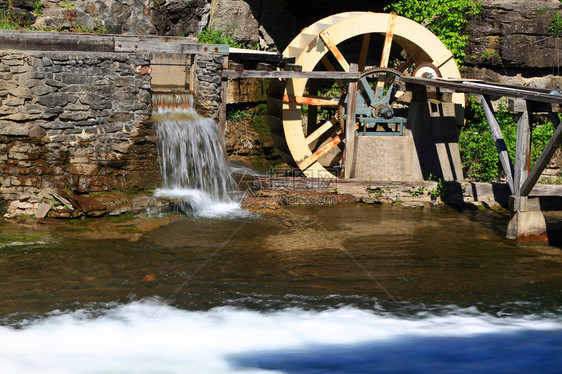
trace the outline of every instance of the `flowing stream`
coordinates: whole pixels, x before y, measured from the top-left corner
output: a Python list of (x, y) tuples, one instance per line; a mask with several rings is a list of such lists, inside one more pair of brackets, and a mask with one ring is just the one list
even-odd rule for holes
[(163, 187), (156, 192), (156, 196), (164, 196), (178, 200), (182, 209), (200, 215), (226, 214), (239, 209), (239, 204), (232, 199), (230, 195), (236, 188), (226, 156), (224, 144), (217, 125), (213, 119), (200, 116), (193, 107), (193, 98), (189, 95), (159, 94), (155, 99), (154, 110), (152, 119), (155, 123), (154, 127), (158, 140), (159, 159), (161, 172), (163, 180)]
[[(345, 205), (333, 207), (295, 207), (269, 216), (223, 217), (182, 216), (142, 235), (131, 229), (132, 222), (144, 222), (158, 218), (112, 219), (102, 226), (103, 220), (74, 221), (52, 227), (41, 225), (31, 231), (0, 220), (0, 373), (308, 373), (559, 373), (562, 366), (562, 252), (558, 247), (540, 246), (516, 247), (503, 241), (505, 218), (486, 210), (460, 212), (444, 207), (420, 209)], [(111, 239), (113, 231), (101, 227), (121, 230), (122, 236)]]

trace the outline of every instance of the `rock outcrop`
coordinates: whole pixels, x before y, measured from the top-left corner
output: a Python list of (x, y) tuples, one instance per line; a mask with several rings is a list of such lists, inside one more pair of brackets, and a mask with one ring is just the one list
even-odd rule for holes
[[(560, 32), (562, 28), (562, 19), (559, 18), (562, 5), (559, 0), (548, 0), (539, 2), (522, 0), (482, 0), (482, 12), (473, 18), (467, 26), (470, 37), (467, 48), (465, 76), (495, 81), (520, 84), (532, 84), (524, 78), (550, 75), (555, 76), (560, 75), (561, 53), (562, 42)], [(562, 83), (558, 77), (539, 78), (533, 85), (549, 88), (555, 88)], [(557, 25), (560, 31), (556, 30)]]

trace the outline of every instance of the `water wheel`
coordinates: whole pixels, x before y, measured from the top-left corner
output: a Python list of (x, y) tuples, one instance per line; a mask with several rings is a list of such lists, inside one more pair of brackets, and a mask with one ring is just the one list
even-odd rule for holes
[[(351, 62), (356, 63), (362, 78), (359, 84), (358, 102), (364, 102), (361, 117), (386, 119), (388, 125), (398, 123), (396, 112), (406, 109), (408, 105), (400, 102), (401, 93), (396, 83), (402, 74), (412, 74), (425, 77), (433, 75), (448, 78), (460, 78), (460, 74), (451, 53), (436, 36), (423, 26), (409, 19), (392, 14), (365, 12), (347, 12), (325, 18), (304, 29), (289, 45), (283, 53), (284, 57), (295, 57), (295, 64), (302, 66), (303, 71), (349, 71)], [(300, 78), (295, 79), (271, 81), (268, 100), (268, 113), (271, 132), (279, 152), (286, 163), (299, 169), (308, 177), (330, 178), (337, 174), (337, 167), (341, 165), (344, 146), (344, 112), (346, 97), (346, 83), (341, 81), (322, 81)], [(453, 101), (463, 105), (465, 96), (453, 94)]]

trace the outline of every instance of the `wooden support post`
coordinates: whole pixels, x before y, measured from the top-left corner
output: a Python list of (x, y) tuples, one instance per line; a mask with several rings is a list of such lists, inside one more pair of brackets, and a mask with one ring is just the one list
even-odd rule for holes
[[(346, 111), (347, 117), (345, 129), (345, 148), (344, 171), (344, 178), (350, 178), (353, 176), (355, 163), (354, 156), (355, 158), (355, 117), (356, 111), (357, 89), (357, 81), (349, 82), (347, 97), (348, 99)], [(354, 72), (358, 71), (358, 64), (350, 64), (350, 71)]]
[(529, 170), (530, 154), (531, 126), (532, 113), (529, 110), (527, 104), (519, 114), (517, 128), (516, 151), (514, 170), (514, 188), (512, 191), (513, 195), (518, 196), (522, 196), (521, 191), (521, 186), (528, 176)]
[(512, 194), (514, 192), (513, 173), (513, 166), (510, 158), (507, 149), (501, 130), (494, 114), (490, 98), (486, 95), (480, 95), (481, 99), (481, 103), (494, 140), (505, 175)]
[(521, 195), (528, 196), (542, 173), (550, 161), (552, 157), (562, 142), (562, 126), (560, 126), (560, 120), (557, 114), (551, 113), (549, 114), (554, 114), (550, 116), (556, 129), (548, 143), (536, 162), (528, 177), (524, 182), (521, 188)]
[(512, 216), (508, 225), (506, 237), (512, 240), (528, 242), (530, 241), (535, 242), (548, 243), (548, 238), (545, 219), (540, 208), (540, 203), (537, 198), (532, 199), (528, 197), (532, 189), (532, 185), (528, 188), (523, 188), (524, 184), (529, 182), (530, 150), (532, 112), (530, 103), (526, 101), (519, 104), (519, 114), (517, 130), (516, 151), (513, 185), (511, 201)]

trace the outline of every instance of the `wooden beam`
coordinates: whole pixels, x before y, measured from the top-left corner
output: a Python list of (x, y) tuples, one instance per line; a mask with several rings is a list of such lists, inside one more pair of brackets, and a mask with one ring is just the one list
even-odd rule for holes
[(223, 71), (222, 77), (226, 79), (249, 78), (255, 78), (262, 79), (266, 78), (277, 79), (296, 79), (300, 78), (315, 79), (331, 79), (344, 81), (345, 80), (356, 80), (360, 77), (358, 73), (353, 73), (333, 71), (311, 71), (307, 72), (287, 71), (267, 71), (247, 70), (239, 72), (231, 70)]
[(328, 98), (308, 96), (295, 96), (283, 95), (283, 103), (294, 103), (304, 105), (308, 105), (330, 107), (337, 108), (339, 105), (339, 100)]
[(305, 170), (320, 158), (340, 143), (341, 143), (341, 139), (338, 135), (331, 140), (331, 141), (327, 143), (311, 155), (307, 157), (301, 161), (297, 163), (298, 167), (302, 170)]
[(309, 145), (319, 138), (328, 131), (333, 128), (334, 124), (330, 119), (329, 121), (327, 121), (319, 127), (313, 132), (305, 138), (306, 141), (308, 145)]
[(361, 50), (358, 65), (358, 71), (363, 71), (365, 68), (367, 60), (370, 41), (371, 37), (371, 33), (368, 33), (363, 35)]
[(554, 154), (562, 142), (562, 126), (560, 126), (560, 120), (556, 114), (555, 116), (551, 116), (552, 119), (556, 121), (555, 126), (556, 128), (548, 143), (536, 162), (528, 176), (521, 187), (521, 196), (528, 196), (530, 193)]
[[(383, 49), (380, 65), (381, 68), (387, 68), (390, 56), (393, 39), (394, 32), (394, 28), (396, 23), (396, 14), (390, 14), (389, 16)], [(378, 80), (376, 87), (375, 92), (377, 92), (385, 85), (385, 80)]]
[(513, 195), (517, 196), (521, 196), (521, 187), (523, 183), (527, 178), (529, 171), (531, 136), (531, 131), (530, 124), (531, 126), (532, 113), (527, 108), (526, 101), (525, 104), (525, 108), (519, 115), (517, 126), (516, 151), (514, 170), (514, 186)]
[(349, 72), (349, 64), (337, 46), (331, 39), (329, 32), (326, 30), (320, 33), (320, 37), (339, 63), (343, 69), (344, 71)]
[(480, 82), (471, 81), (467, 80), (455, 81), (443, 79), (430, 79), (415, 77), (402, 76), (401, 80), (405, 82), (418, 85), (439, 87), (451, 89), (456, 92), (477, 94), (482, 95), (501, 96), (522, 98), (531, 101), (547, 102), (551, 103), (562, 104), (562, 96), (549, 94), (548, 90), (540, 90), (535, 88), (519, 87), (514, 86), (510, 87), (500, 84)]
[(514, 192), (513, 173), (513, 166), (510, 158), (507, 149), (501, 130), (494, 114), (492, 105), (489, 96), (485, 95), (481, 95), (481, 103), (495, 143), (504, 172), (509, 186), (512, 193)]
[[(351, 82), (348, 86), (347, 99), (348, 99), (346, 111), (347, 116), (345, 130), (345, 140), (346, 138), (345, 147), (344, 172), (344, 178), (348, 179), (352, 177), (354, 166), (355, 144), (355, 120), (357, 100), (357, 96), (358, 82)], [(358, 64), (350, 64), (350, 72), (354, 72), (358, 70)]]
[(384, 68), (388, 67), (388, 64), (390, 56), (393, 39), (394, 33), (394, 27), (395, 29), (397, 15), (391, 13), (389, 16), (383, 49), (381, 60), (380, 67)]

